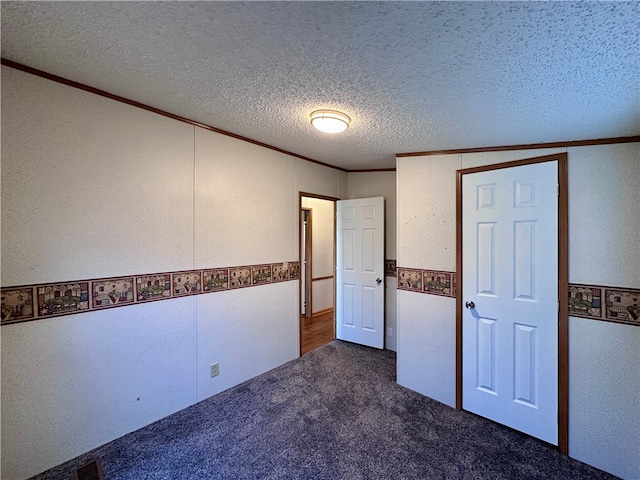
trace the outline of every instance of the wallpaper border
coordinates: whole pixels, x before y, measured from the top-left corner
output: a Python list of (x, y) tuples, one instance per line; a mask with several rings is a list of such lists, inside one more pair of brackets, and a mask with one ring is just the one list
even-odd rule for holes
[(573, 284), (569, 283), (569, 316), (640, 326), (640, 289), (626, 288), (622, 287), (580, 284)]
[(155, 301), (270, 284), (299, 279), (300, 269), (298, 260), (231, 267), (220, 267), (102, 278), (38, 284), (0, 288), (1, 310), (0, 324), (5, 325), (45, 319)]
[(397, 289), (435, 295), (456, 298), (456, 272), (440, 270), (421, 269), (402, 267), (398, 267), (396, 272), (397, 282)]
[[(568, 283), (568, 312), (569, 316), (640, 326), (640, 289), (612, 286), (606, 286)], [(397, 289), (419, 293), (429, 294), (456, 298), (456, 272), (402, 267), (398, 267), (394, 276), (387, 271), (387, 275), (397, 277)]]

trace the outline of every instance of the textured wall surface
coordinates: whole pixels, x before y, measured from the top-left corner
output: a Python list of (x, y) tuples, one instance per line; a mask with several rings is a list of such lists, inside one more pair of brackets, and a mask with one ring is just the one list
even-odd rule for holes
[(426, 157), (410, 157), (398, 159), (397, 208), (397, 255), (398, 267), (408, 267), (451, 271), (455, 271), (456, 257), (455, 243), (456, 239), (455, 214), (456, 188), (456, 171), (460, 166), (459, 155), (435, 155)]
[[(194, 127), (2, 66), (2, 286), (162, 271), (275, 262), (298, 258), (298, 189), (321, 195), (346, 195), (346, 174)], [(233, 290), (2, 326), (2, 478), (24, 479), (299, 356), (298, 283), (290, 281)], [(211, 379), (208, 367), (218, 361), (221, 374)]]
[(628, 480), (640, 479), (640, 327), (570, 317), (570, 374), (569, 379), (570, 393), (569, 402), (570, 420), (569, 424), (570, 456)]
[(6, 326), (2, 328), (2, 478), (19, 480), (27, 478), (194, 403), (196, 399), (194, 341), (196, 337), (195, 297), (165, 301)]
[[(406, 267), (455, 271), (455, 225), (456, 171), (460, 165), (459, 155), (435, 155), (437, 156), (398, 158), (397, 163), (397, 231), (398, 267)], [(451, 406), (455, 406), (455, 300), (428, 295), (420, 295), (397, 290), (397, 313), (398, 383)]]
[(640, 184), (640, 148), (637, 143), (612, 146), (577, 147), (568, 149), (569, 161), (570, 259), (569, 282), (614, 285), (623, 287), (640, 288)]
[[(2, 137), (2, 285), (13, 285), (145, 273), (151, 263), (158, 272), (193, 267), (193, 177), (193, 127), (154, 114), (3, 67), (2, 110), (3, 114)], [(134, 245), (145, 245), (144, 256)], [(173, 235), (163, 235), (162, 231), (171, 231)]]
[(295, 189), (296, 179), (295, 160), (288, 156), (202, 129), (197, 127), (195, 134), (195, 236), (196, 268), (204, 268), (214, 265), (243, 265), (297, 258), (297, 235), (291, 233), (297, 231), (298, 222), (295, 207), (299, 197)]
[[(578, 459), (627, 479), (640, 478), (640, 327), (570, 317), (570, 455)], [(569, 148), (569, 282), (611, 285), (640, 289), (640, 143), (619, 145)]]
[(456, 376), (455, 363), (455, 299), (430, 295), (422, 295), (397, 289), (397, 316), (398, 320), (397, 347), (397, 379), (399, 384), (409, 388), (450, 406), (455, 407), (455, 380)]

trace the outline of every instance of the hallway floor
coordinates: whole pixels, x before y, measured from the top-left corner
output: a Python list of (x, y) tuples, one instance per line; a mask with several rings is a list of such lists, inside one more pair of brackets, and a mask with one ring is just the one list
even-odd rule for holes
[(310, 318), (302, 316), (301, 319), (301, 356), (335, 339), (334, 326), (334, 321), (333, 310)]

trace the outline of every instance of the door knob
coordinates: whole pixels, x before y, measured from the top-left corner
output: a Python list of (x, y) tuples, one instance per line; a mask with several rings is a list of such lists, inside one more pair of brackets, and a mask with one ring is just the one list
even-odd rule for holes
[(377, 285), (380, 285), (382, 281), (381, 278), (377, 278), (376, 281)]
[(468, 309), (472, 309), (475, 308), (475, 305), (473, 301), (468, 301), (465, 303), (465, 307)]

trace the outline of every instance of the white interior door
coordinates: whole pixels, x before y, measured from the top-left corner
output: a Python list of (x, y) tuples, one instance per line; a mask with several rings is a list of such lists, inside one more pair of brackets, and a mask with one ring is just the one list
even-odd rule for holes
[(509, 168), (465, 174), (462, 181), (463, 288), (462, 301), (465, 306), (462, 322), (463, 354), (463, 408), (553, 444), (558, 445), (558, 230), (557, 161), (549, 161)]
[(337, 247), (336, 286), (336, 335), (339, 339), (382, 349), (384, 345), (384, 197), (338, 201), (337, 210), (336, 243)]

